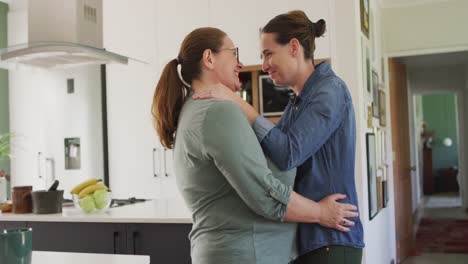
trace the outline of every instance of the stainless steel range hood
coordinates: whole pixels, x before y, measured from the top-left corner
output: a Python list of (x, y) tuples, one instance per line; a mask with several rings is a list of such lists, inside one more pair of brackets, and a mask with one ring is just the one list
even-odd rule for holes
[(27, 34), (28, 43), (15, 45), (0, 50), (0, 67), (9, 69), (23, 65), (41, 68), (67, 68), (91, 64), (106, 64), (111, 63), (128, 64), (128, 57), (107, 51), (103, 48), (102, 25), (102, 0), (27, 0), (27, 7)]
[(20, 64), (41, 68), (67, 68), (91, 64), (106, 64), (111, 63), (128, 64), (128, 58), (124, 56), (93, 47), (73, 43), (61, 42), (34, 42), (30, 43), (17, 45), (0, 50), (0, 67), (11, 69), (12, 67), (16, 67)]

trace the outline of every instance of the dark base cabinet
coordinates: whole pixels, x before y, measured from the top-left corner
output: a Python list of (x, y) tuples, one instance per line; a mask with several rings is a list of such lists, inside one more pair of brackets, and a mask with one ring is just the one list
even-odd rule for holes
[(0, 230), (7, 229), (25, 228), (27, 227), (27, 223), (25, 222), (13, 221), (15, 222), (1, 222), (0, 220)]
[(76, 252), (83, 253), (125, 254), (140, 255), (150, 255), (150, 264), (191, 264), (190, 251), (190, 242), (188, 236), (191, 229), (191, 224), (141, 224), (119, 223), (93, 223), (71, 222), (4, 222), (0, 221), (0, 229), (32, 227), (33, 231), (33, 250), (42, 251)]
[(126, 249), (126, 239), (125, 224), (99, 223), (66, 223), (62, 222), (58, 223), (46, 222), (28, 222), (28, 226), (33, 228), (33, 250), (46, 251), (78, 252), (85, 253), (125, 254)]
[(191, 229), (191, 225), (183, 224), (128, 224), (127, 237), (128, 244), (127, 248), (132, 250), (128, 253), (136, 255), (149, 255), (152, 264), (164, 263), (185, 264), (191, 264), (190, 251), (190, 242), (188, 236)]

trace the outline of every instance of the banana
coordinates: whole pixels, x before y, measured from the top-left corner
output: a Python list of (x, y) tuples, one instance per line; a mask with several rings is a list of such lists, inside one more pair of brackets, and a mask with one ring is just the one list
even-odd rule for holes
[(92, 179), (91, 179), (84, 181), (77, 185), (71, 190), (71, 194), (78, 194), (85, 188), (89, 186), (97, 183), (103, 180), (94, 178)]
[(79, 198), (82, 198), (87, 195), (94, 193), (95, 191), (103, 189), (106, 190), (108, 189), (105, 185), (97, 183), (98, 184), (95, 184), (88, 186), (82, 190), (81, 190), (79, 194)]

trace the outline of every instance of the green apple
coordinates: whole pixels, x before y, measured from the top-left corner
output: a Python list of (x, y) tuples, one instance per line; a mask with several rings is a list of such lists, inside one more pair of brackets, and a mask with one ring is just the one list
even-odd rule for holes
[(92, 196), (89, 195), (84, 197), (79, 200), (79, 204), (82, 209), (85, 213), (89, 213), (93, 211), (96, 207), (94, 200)]
[(106, 207), (108, 200), (108, 191), (103, 189), (102, 190), (98, 190), (94, 192), (93, 196), (95, 204), (97, 209), (101, 209)]

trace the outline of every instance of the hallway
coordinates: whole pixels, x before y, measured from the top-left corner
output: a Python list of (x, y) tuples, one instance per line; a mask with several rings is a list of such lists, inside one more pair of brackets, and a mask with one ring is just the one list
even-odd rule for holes
[[(447, 194), (440, 194), (424, 197), (424, 207), (420, 209), (420, 213), (417, 217), (417, 222), (424, 218), (429, 218), (438, 220), (451, 218), (468, 220), (468, 212), (465, 211), (460, 207), (461, 203), (459, 196), (451, 193)], [(468, 254), (457, 254), (429, 253), (425, 252), (417, 256), (413, 256), (406, 259), (402, 264), (464, 264), (468, 263)]]

